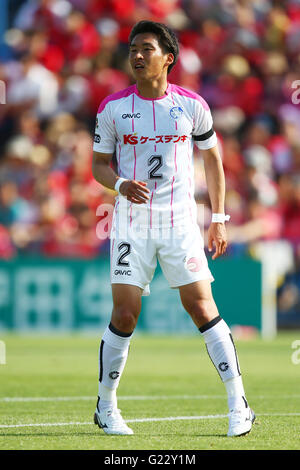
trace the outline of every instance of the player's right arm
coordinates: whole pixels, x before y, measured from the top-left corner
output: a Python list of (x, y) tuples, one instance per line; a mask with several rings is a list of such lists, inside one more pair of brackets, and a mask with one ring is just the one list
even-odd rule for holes
[[(115, 149), (117, 137), (114, 117), (111, 108), (108, 97), (100, 104), (97, 115), (93, 151), (92, 170), (94, 178), (102, 185), (110, 189), (114, 189), (119, 177), (111, 167), (110, 165)], [(138, 204), (146, 203), (149, 198), (148, 194), (149, 191), (144, 182), (132, 180), (126, 180), (119, 186), (119, 192), (131, 202)]]
[[(94, 151), (93, 153), (92, 168), (93, 175), (97, 182), (110, 189), (114, 189), (119, 177), (111, 167), (110, 165), (112, 158), (113, 154), (109, 153), (102, 153)], [(146, 203), (149, 198), (149, 190), (144, 182), (140, 181), (132, 180), (125, 180), (120, 186), (119, 191), (122, 195), (126, 197), (131, 202), (138, 204)]]

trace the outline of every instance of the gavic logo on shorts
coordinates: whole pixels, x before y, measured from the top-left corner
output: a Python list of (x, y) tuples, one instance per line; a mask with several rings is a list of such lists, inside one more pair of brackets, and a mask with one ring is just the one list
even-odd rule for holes
[(131, 276), (131, 270), (122, 270), (116, 269), (114, 272), (115, 275), (122, 275)]

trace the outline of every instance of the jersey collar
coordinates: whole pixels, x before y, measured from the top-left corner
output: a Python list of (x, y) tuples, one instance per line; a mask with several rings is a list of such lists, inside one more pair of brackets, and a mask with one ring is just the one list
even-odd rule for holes
[(155, 101), (163, 99), (168, 96), (171, 92), (171, 85), (169, 82), (166, 91), (164, 95), (157, 98), (151, 99), (153, 98), (147, 98), (141, 95), (138, 90), (136, 83), (134, 86), (134, 93), (140, 98), (144, 100)]

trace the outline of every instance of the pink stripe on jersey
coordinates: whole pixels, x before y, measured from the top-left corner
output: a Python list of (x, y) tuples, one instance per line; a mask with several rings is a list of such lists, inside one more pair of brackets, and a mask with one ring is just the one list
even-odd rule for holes
[(154, 131), (156, 131), (156, 127), (155, 114), (155, 109), (154, 100), (152, 100), (153, 108), (153, 117)]
[[(189, 188), (188, 192), (190, 204), (189, 206), (189, 210), (191, 221), (193, 220), (191, 208), (192, 201), (191, 190), (192, 186), (192, 182), (190, 176), (188, 177), (189, 183)], [(188, 168), (189, 176), (191, 173), (191, 154), (192, 148), (191, 150), (189, 144), (188, 146)]]
[[(134, 112), (134, 93), (132, 96), (132, 116)], [(134, 116), (132, 119), (132, 132), (134, 132)]]
[(135, 181), (136, 173), (136, 162), (137, 158), (136, 151), (136, 147), (134, 144), (133, 148), (134, 152), (134, 173), (133, 178)]
[(152, 207), (153, 193), (154, 195), (153, 190), (151, 195), (150, 202), (150, 228), (152, 228)]
[(173, 177), (171, 187), (171, 199), (170, 203), (171, 207), (171, 221), (172, 227), (174, 227), (173, 216), (173, 188), (175, 179), (174, 175)]
[(119, 142), (119, 151), (118, 164), (119, 176), (121, 176), (120, 160), (121, 154), (121, 145)]
[(183, 96), (194, 99), (200, 102), (205, 110), (209, 111), (209, 107), (207, 103), (201, 96), (194, 92), (181, 87), (173, 84), (171, 85), (172, 89), (172, 93), (176, 93), (182, 96)]
[[(152, 100), (153, 110), (153, 121), (154, 131), (156, 131), (156, 126), (155, 111), (155, 107), (154, 100)], [(156, 143), (154, 146), (154, 150), (156, 153)]]
[[(172, 100), (173, 104), (173, 106), (175, 106), (175, 102), (173, 97), (173, 93), (171, 93)], [(177, 130), (178, 129), (177, 122), (175, 119), (175, 129)]]
[(130, 96), (131, 94), (135, 93), (135, 85), (131, 85), (131, 86), (125, 89), (115, 93), (108, 96), (101, 102), (99, 107), (98, 109), (98, 113), (101, 113), (104, 109), (108, 102), (113, 101)]
[(175, 171), (177, 174), (177, 162), (176, 158), (177, 150), (177, 144), (175, 144), (175, 153), (174, 157)]
[(157, 182), (155, 182), (155, 187), (151, 194), (150, 205), (150, 228), (152, 228), (152, 202), (155, 190), (156, 190), (157, 186)]
[[(135, 181), (136, 173), (136, 157), (137, 159), (136, 152), (136, 147), (134, 144), (133, 148), (134, 152), (134, 173), (133, 178)], [(134, 93), (132, 96), (132, 115), (134, 112)], [(132, 118), (132, 132), (134, 132), (134, 118)]]
[(132, 224), (132, 203), (130, 203), (130, 227)]

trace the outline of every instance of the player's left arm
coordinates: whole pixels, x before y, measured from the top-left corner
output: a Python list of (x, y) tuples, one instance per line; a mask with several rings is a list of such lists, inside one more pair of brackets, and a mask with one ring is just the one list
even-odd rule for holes
[[(207, 186), (211, 204), (212, 213), (220, 213), (225, 214), (225, 177), (221, 157), (217, 145), (207, 150), (201, 150), (203, 157)], [(211, 252), (215, 244), (215, 252), (212, 257), (213, 260), (224, 254), (227, 248), (227, 237), (225, 223), (214, 223), (216, 222), (210, 224), (208, 232), (208, 248)]]

